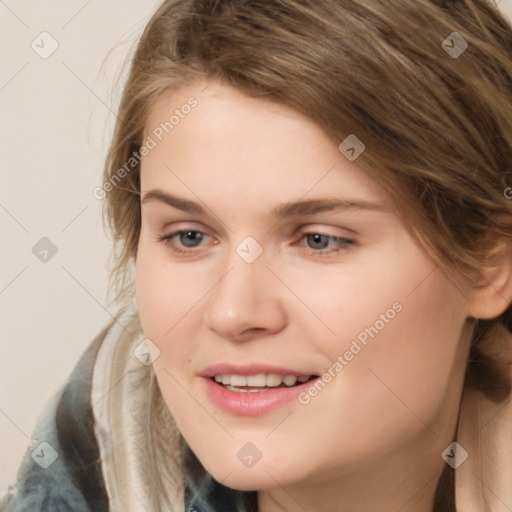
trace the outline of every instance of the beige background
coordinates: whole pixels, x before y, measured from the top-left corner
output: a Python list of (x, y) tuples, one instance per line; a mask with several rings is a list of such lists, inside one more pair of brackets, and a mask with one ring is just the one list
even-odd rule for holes
[[(102, 165), (112, 128), (114, 101), (112, 93), (114, 78), (131, 46), (160, 1), (122, 0), (1, 0), (0, 5), (0, 181), (0, 312), (0, 495), (15, 481), (16, 471), (39, 414), (46, 402), (67, 376), (84, 348), (108, 321), (115, 310), (106, 308), (106, 260), (109, 245), (103, 234), (100, 213), (101, 202), (93, 197), (92, 190), (100, 184)], [(32, 252), (32, 247), (43, 237), (49, 238), (59, 251), (44, 264)], [(47, 36), (39, 36), (45, 30), (60, 45), (50, 57), (43, 59), (31, 47), (33, 39), (39, 51), (50, 51), (52, 42)]]
[[(2, 65), (0, 72), (0, 227), (1, 240), (0, 263), (0, 497), (14, 481), (17, 467), (27, 445), (37, 417), (50, 397), (67, 376), (85, 347), (109, 320), (114, 311), (106, 302), (106, 261), (109, 245), (103, 234), (99, 212), (101, 204), (91, 193), (100, 184), (101, 169), (111, 132), (116, 100), (112, 93), (113, 82), (130, 47), (160, 1), (122, 0), (0, 0), (0, 52)], [(45, 263), (32, 254), (33, 246), (43, 237), (49, 238), (59, 251), (52, 257), (49, 252)], [(512, 20), (512, 0), (501, 0), (500, 4)], [(46, 55), (55, 43), (59, 46), (51, 56)]]

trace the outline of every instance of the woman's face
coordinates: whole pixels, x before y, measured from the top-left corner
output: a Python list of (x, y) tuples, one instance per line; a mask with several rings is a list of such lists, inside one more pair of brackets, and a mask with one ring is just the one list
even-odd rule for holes
[(266, 489), (279, 486), (296, 487), (325, 484), (348, 475), (365, 474), (407, 463), (409, 468), (442, 467), (441, 452), (453, 439), (469, 338), (467, 301), (400, 223), (389, 196), (360, 169), (348, 142), (343, 151), (312, 121), (284, 106), (262, 99), (252, 99), (227, 86), (215, 83), (190, 85), (168, 96), (153, 109), (146, 127), (148, 151), (141, 169), (142, 226), (136, 264), (138, 307), (145, 336), (161, 351), (153, 364), (162, 394), (187, 442), (208, 471), (226, 486), (242, 489)]

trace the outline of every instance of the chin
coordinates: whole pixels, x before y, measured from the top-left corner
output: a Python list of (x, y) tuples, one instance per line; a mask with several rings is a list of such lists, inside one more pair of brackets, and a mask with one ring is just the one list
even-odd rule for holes
[(268, 473), (264, 472), (254, 473), (250, 470), (234, 472), (226, 478), (225, 473), (224, 475), (216, 474), (212, 474), (213, 478), (223, 485), (230, 488), (241, 491), (256, 491), (270, 489), (274, 488), (278, 486), (276, 480), (280, 482), (279, 478), (273, 479)]
[(264, 461), (263, 458), (256, 463), (251, 467), (247, 467), (237, 459), (230, 459), (226, 458), (220, 462), (219, 459), (211, 458), (211, 464), (200, 461), (215, 480), (223, 485), (236, 490), (245, 491), (255, 491), (275, 488), (281, 485), (288, 486), (296, 484), (299, 479), (301, 480), (305, 477), (296, 474), (296, 470), (279, 465), (273, 460)]

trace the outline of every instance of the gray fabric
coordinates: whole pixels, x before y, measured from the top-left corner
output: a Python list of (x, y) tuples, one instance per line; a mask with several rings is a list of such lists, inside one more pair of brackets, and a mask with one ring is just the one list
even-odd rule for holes
[[(94, 370), (100, 347), (111, 327), (110, 325), (94, 341), (82, 356), (67, 380), (45, 408), (38, 420), (33, 437), (33, 442), (26, 452), (19, 469), (15, 488), (0, 501), (0, 512), (106, 512), (111, 510), (102, 470), (102, 464), (110, 464), (110, 460), (100, 460), (100, 451), (92, 413), (91, 394)], [(257, 510), (255, 493), (244, 493), (224, 487), (205, 473), (198, 485), (193, 485), (194, 492), (187, 485), (185, 493), (185, 512), (218, 512), (253, 511)]]
[(18, 472), (16, 485), (4, 498), (0, 504), (0, 512), (102, 512), (108, 510), (108, 501), (103, 482), (97, 446), (92, 426), (90, 395), (92, 371), (98, 348), (108, 328), (100, 334), (83, 355), (65, 383), (55, 395), (40, 416), (33, 435), (34, 443), (27, 449)]

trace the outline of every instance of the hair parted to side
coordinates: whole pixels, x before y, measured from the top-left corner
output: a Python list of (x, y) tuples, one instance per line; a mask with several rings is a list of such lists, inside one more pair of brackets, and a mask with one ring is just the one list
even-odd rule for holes
[[(492, 241), (500, 237), (512, 237), (512, 201), (505, 192), (512, 184), (512, 28), (491, 0), (182, 0), (168, 0), (160, 7), (146, 27), (134, 55), (120, 105), (115, 131), (105, 168), (104, 182), (108, 182), (142, 146), (149, 111), (161, 97), (195, 80), (220, 80), (250, 96), (274, 100), (301, 112), (319, 124), (338, 143), (354, 133), (367, 147), (356, 163), (392, 195), (405, 226), (425, 245), (443, 271), (458, 281), (471, 278), (492, 250)], [(117, 287), (119, 304), (134, 293), (129, 269), (136, 255), (140, 226), (140, 168), (136, 166), (106, 194), (105, 212), (117, 250), (112, 282)], [(505, 343), (508, 331), (512, 331), (512, 309), (510, 305), (500, 318), (477, 322), (466, 382), (498, 400), (509, 394), (510, 386), (498, 364), (484, 348), (489, 341)], [(454, 31), (469, 44), (463, 54), (453, 59), (441, 44)], [(437, 489), (443, 497), (436, 511), (449, 510), (453, 492), (448, 471)]]

